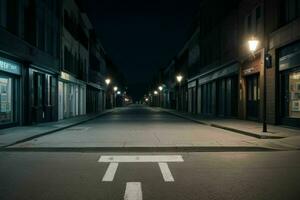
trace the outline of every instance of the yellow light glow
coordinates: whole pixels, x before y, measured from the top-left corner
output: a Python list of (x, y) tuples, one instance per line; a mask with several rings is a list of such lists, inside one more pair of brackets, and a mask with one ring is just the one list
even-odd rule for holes
[(111, 81), (108, 77), (105, 81), (106, 84), (109, 85)]
[(182, 81), (183, 77), (183, 76), (179, 74), (179, 75), (176, 76), (177, 81), (180, 83)]
[(259, 42), (257, 39), (251, 39), (248, 41), (249, 49), (251, 52), (255, 52), (257, 49)]

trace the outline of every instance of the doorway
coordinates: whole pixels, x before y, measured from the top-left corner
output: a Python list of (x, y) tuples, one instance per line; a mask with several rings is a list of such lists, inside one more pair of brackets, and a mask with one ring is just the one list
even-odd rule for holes
[(260, 96), (259, 76), (259, 75), (260, 74), (254, 74), (256, 75), (251, 75), (246, 77), (246, 85), (247, 87), (246, 92), (247, 104), (246, 102), (247, 110), (247, 119), (254, 120), (258, 120), (259, 114)]

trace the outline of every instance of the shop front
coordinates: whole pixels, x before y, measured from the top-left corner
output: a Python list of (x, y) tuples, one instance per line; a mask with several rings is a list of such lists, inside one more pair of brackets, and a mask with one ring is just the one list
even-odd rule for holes
[(280, 79), (279, 77), (280, 87), (279, 95), (280, 101), (280, 122), (283, 124), (300, 127), (300, 42), (287, 46), (279, 51), (279, 73)]
[(197, 96), (196, 101), (198, 105), (196, 109), (200, 113), (205, 115), (209, 115), (223, 117), (237, 117), (238, 103), (237, 105), (238, 97), (238, 80), (239, 64), (235, 62), (220, 67), (214, 70), (200, 76), (198, 80), (197, 94), (195, 91), (195, 96)]
[(64, 72), (61, 72), (60, 81), (59, 79), (58, 88), (58, 118), (59, 120), (86, 114), (86, 86), (85, 82), (83, 82), (75, 78), (71, 75)]
[(89, 83), (88, 87), (87, 85), (87, 90), (86, 94), (87, 98), (87, 103), (86, 112), (89, 113), (98, 113), (103, 111), (104, 110), (105, 102), (105, 93), (103, 89), (95, 84)]
[(11, 127), (20, 124), (20, 95), (20, 89), (21, 69), (21, 64), (18, 63), (11, 60), (0, 57), (0, 128)]

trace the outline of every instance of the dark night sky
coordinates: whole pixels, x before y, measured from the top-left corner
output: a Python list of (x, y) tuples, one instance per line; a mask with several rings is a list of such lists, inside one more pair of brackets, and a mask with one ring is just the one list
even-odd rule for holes
[(192, 18), (199, 4), (199, 0), (184, 0), (180, 1), (170, 0), (163, 0), (159, 1), (151, 0), (109, 0), (105, 1), (99, 0), (87, 0), (85, 6), (90, 19), (99, 35), (102, 43), (106, 51), (115, 63), (124, 74), (128, 84), (130, 94), (136, 98), (140, 97), (147, 91), (145, 90), (158, 68), (167, 64), (171, 58), (175, 56), (182, 47), (187, 36), (187, 31), (191, 24)]

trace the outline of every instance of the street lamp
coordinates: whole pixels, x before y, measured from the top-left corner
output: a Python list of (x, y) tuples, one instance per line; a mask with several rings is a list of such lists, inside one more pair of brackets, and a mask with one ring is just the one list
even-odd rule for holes
[(157, 96), (158, 92), (156, 90), (153, 92), (155, 96), (156, 94)]
[[(270, 59), (271, 61), (271, 56), (268, 54), (266, 54), (266, 49), (264, 49), (263, 56), (264, 61), (263, 72), (263, 107), (263, 132), (267, 132), (266, 114), (266, 79), (266, 71), (267, 65), (272, 65), (271, 64)], [(257, 49), (259, 42), (260, 41), (255, 38), (250, 38), (252, 39), (248, 40), (248, 44), (250, 52), (254, 54)], [(268, 64), (267, 63), (268, 60)]]
[(158, 88), (160, 92), (159, 95), (159, 106), (162, 107), (162, 99), (161, 101), (162, 97), (161, 99), (162, 94), (161, 93), (163, 89), (163, 86), (159, 86)]
[(180, 82), (181, 84), (181, 82), (183, 78), (183, 76), (179, 74), (176, 76), (176, 79), (179, 84)]
[(258, 46), (259, 42), (257, 39), (253, 38), (251, 38), (248, 42), (249, 50), (253, 53), (256, 51)]
[(113, 93), (114, 97), (114, 104), (116, 108), (117, 99), (116, 101), (117, 96), (116, 98), (116, 93), (118, 89), (117, 85), (116, 87), (115, 85), (113, 88), (114, 92), (114, 95)]
[(177, 82), (179, 83), (178, 94), (178, 109), (181, 110), (181, 82), (183, 78), (184, 77), (180, 74), (179, 73), (176, 77)]
[(121, 91), (117, 91), (117, 94), (120, 95), (121, 93)]
[(106, 85), (109, 85), (111, 81), (108, 77), (105, 81)]

